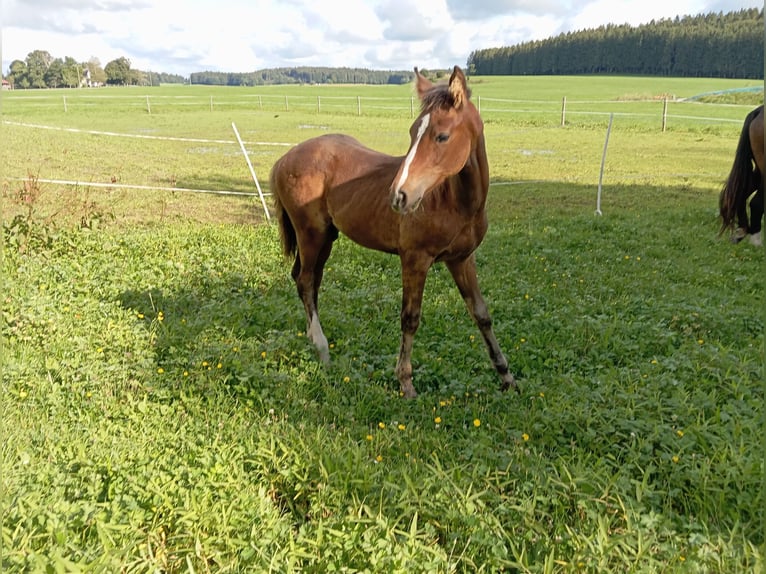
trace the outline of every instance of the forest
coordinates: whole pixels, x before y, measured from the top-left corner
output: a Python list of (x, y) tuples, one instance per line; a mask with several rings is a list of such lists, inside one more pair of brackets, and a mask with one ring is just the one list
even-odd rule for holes
[(479, 75), (551, 75), (618, 74), (684, 77), (764, 78), (764, 21), (763, 10), (745, 9), (727, 13), (713, 13), (659, 20), (635, 27), (626, 24), (602, 26), (598, 28), (562, 34), (545, 40), (528, 42), (512, 46), (477, 50), (470, 54), (467, 64), (468, 73)]
[(228, 73), (209, 71), (192, 73), (190, 79), (192, 84), (249, 86), (275, 84), (369, 84), (373, 85), (392, 84), (404, 84), (410, 82), (414, 74), (410, 71), (386, 71), (355, 68), (304, 67), (276, 68), (260, 70), (248, 73)]

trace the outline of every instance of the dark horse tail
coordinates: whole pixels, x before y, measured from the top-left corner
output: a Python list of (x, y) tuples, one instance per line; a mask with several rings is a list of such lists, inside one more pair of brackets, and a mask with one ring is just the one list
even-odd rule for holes
[(733, 227), (739, 211), (746, 202), (747, 198), (756, 188), (758, 184), (753, 165), (753, 156), (749, 134), (750, 123), (763, 111), (763, 105), (752, 111), (746, 116), (737, 147), (734, 162), (727, 180), (720, 194), (719, 201), (719, 210), (721, 221), (721, 228), (719, 234), (723, 234), (727, 229)]
[(289, 258), (297, 254), (297, 239), (295, 229), (284, 207), (280, 198), (279, 185), (276, 174), (279, 160), (271, 170), (270, 177), (270, 189), (274, 199), (274, 204), (276, 216), (279, 226), (282, 249), (285, 257)]

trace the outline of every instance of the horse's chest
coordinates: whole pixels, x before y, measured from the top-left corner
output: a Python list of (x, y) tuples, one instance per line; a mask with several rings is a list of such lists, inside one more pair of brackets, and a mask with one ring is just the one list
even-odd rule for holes
[(487, 224), (485, 218), (480, 218), (465, 224), (455, 234), (454, 230), (452, 236), (444, 242), (444, 247), (435, 259), (440, 261), (445, 260), (465, 258), (475, 251), (482, 241), (487, 231)]

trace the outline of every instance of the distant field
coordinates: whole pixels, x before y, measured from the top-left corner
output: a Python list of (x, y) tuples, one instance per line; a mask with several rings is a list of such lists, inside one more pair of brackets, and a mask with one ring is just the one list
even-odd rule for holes
[[(764, 250), (718, 238), (717, 195), (731, 166), (743, 119), (763, 96), (717, 96), (714, 103), (682, 99), (755, 84), (736, 80), (576, 77), (471, 78), (474, 101), (482, 107), (491, 171), (488, 236), (477, 252), (479, 278), (495, 322), (495, 331), (521, 386), (521, 396), (501, 393), (479, 337), (445, 268), (436, 266), (429, 277), (413, 357), (418, 400), (403, 401), (393, 372), (399, 340), (399, 260), (339, 239), (328, 265), (319, 304), (333, 364), (321, 367), (306, 337), (303, 310), (280, 252), (276, 227), (266, 224), (256, 189), (231, 126), (236, 123), (264, 193), (272, 163), (294, 143), (331, 131), (350, 133), (374, 149), (404, 155), (413, 111), (412, 86), (275, 86), (249, 89), (190, 86), (2, 93), (3, 261), (3, 366), (0, 396), (3, 572), (292, 572), (755, 573), (763, 570)], [(613, 121), (604, 166), (600, 216), (595, 215), (601, 161), (610, 117)]]
[[(245, 141), (260, 183), (265, 185), (269, 168), (288, 145), (331, 130), (353, 134), (369, 146), (393, 154), (403, 154), (407, 145), (407, 129), (417, 108), (411, 86), (274, 86), (246, 88), (191, 86), (165, 86), (150, 88), (116, 88), (88, 90), (15, 91), (3, 93), (3, 151), (7, 177), (26, 178), (30, 173), (39, 178), (87, 182), (254, 192), (254, 186), (230, 126), (234, 121)], [(614, 113), (614, 124), (608, 153), (607, 180), (686, 177), (717, 188), (727, 172), (742, 120), (758, 99), (752, 94), (753, 103), (686, 103), (675, 100), (668, 105), (665, 134), (661, 134), (664, 96), (680, 99), (704, 93), (754, 85), (751, 81), (626, 77), (475, 77), (470, 81), (484, 118), (494, 181), (553, 180), (596, 182), (608, 118)], [(162, 201), (161, 215), (173, 213), (174, 197), (161, 193), (91, 191), (89, 199), (106, 198), (122, 216), (119, 205), (132, 210)], [(566, 97), (566, 127), (561, 130), (562, 100)], [(100, 132), (81, 133), (61, 129)]]

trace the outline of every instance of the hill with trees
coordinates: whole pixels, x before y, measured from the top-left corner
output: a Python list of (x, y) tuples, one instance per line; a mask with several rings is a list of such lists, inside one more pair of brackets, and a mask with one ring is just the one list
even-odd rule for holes
[(376, 85), (389, 84), (405, 84), (411, 81), (414, 73), (406, 71), (385, 71), (356, 68), (302, 67), (293, 68), (276, 68), (259, 70), (248, 73), (228, 73), (207, 71), (191, 74), (190, 80), (192, 84), (223, 85), (247, 86), (280, 84), (372, 84)]
[(712, 13), (658, 20), (635, 27), (626, 24), (602, 26), (598, 28), (566, 33), (541, 41), (527, 42), (512, 46), (477, 50), (470, 54), (467, 64), (469, 73), (477, 75), (549, 75), (620, 74), (685, 77), (764, 78), (764, 10), (745, 9), (727, 13)]

